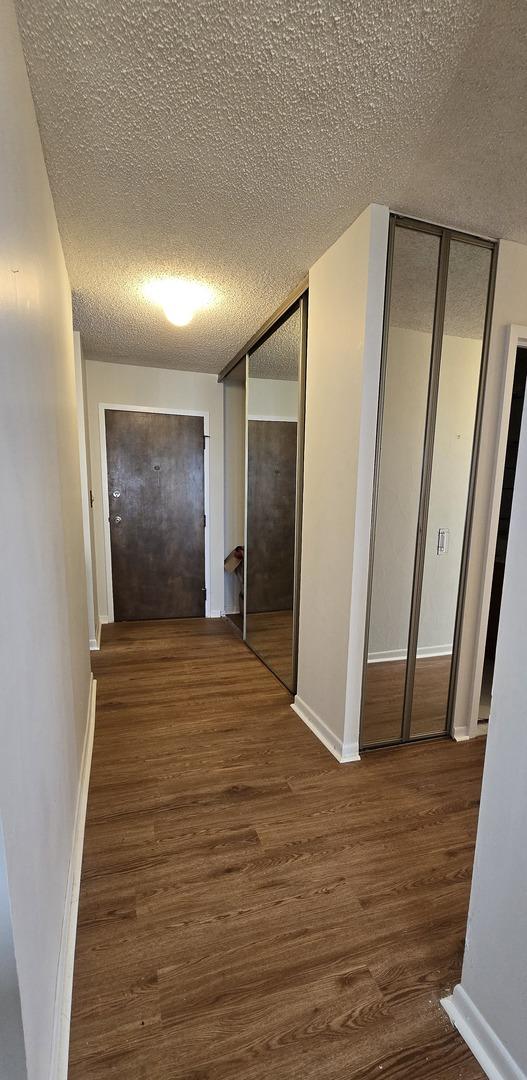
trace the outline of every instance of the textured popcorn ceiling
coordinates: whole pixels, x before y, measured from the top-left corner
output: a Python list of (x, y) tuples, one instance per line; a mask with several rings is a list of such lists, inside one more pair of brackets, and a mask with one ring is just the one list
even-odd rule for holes
[[(471, 230), (527, 241), (525, 133), (527, 8), (523, 0), (354, 0), (18, 0), (19, 20), (74, 297), (75, 317), (87, 353), (114, 360), (218, 372), (323, 252), (370, 201)], [(203, 280), (218, 290), (218, 304), (184, 328), (175, 328), (140, 295), (141, 281), (157, 274), (181, 274)]]

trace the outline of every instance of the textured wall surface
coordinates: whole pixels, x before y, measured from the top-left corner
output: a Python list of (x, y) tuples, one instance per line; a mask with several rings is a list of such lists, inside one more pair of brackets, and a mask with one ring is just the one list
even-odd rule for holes
[[(107, 0), (18, 0), (20, 25), (75, 302), (76, 321), (87, 353), (130, 362), (217, 372), (327, 248), (372, 200), (450, 224), (513, 239), (527, 239), (522, 103), (527, 95), (524, 50), (527, 10), (522, 0), (429, 0), (356, 0), (322, 4), (317, 0)], [(218, 305), (184, 329), (176, 329), (141, 297), (140, 284), (146, 277), (164, 273), (194, 275), (218, 289)]]

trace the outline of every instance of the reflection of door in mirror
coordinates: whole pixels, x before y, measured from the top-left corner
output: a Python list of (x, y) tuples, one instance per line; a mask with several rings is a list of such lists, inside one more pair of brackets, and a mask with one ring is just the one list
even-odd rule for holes
[(239, 549), (238, 553), (232, 557), (226, 566), (225, 579), (225, 613), (239, 632), (243, 634), (244, 607), (243, 602), (243, 562), (238, 556), (243, 553), (245, 521), (245, 426), (246, 398), (246, 361), (244, 357), (228, 374), (223, 381), (224, 395), (224, 457), (225, 529), (224, 548), (226, 560)]
[(249, 355), (247, 389), (247, 517), (246, 556), (246, 642), (292, 692), (295, 679), (294, 635), (295, 559), (297, 485), (297, 456), (299, 405), (299, 371), (301, 344), (301, 309), (297, 305), (293, 312)]

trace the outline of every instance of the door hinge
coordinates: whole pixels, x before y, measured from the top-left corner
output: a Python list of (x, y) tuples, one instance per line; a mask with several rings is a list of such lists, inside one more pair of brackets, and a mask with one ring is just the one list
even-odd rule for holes
[(204, 586), (202, 589), (204, 595), (205, 600), (207, 596), (207, 588)]
[(93, 492), (90, 488), (89, 493), (90, 508), (92, 508), (94, 504), (94, 499)]
[(205, 515), (204, 513), (203, 517), (204, 527), (206, 527), (207, 523), (206, 513)]

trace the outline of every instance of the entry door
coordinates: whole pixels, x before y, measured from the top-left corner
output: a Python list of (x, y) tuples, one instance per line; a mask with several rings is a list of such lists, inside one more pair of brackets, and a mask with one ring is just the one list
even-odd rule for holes
[(205, 615), (204, 423), (203, 417), (107, 409), (105, 413), (109, 509), (114, 610), (115, 621), (197, 617)]

